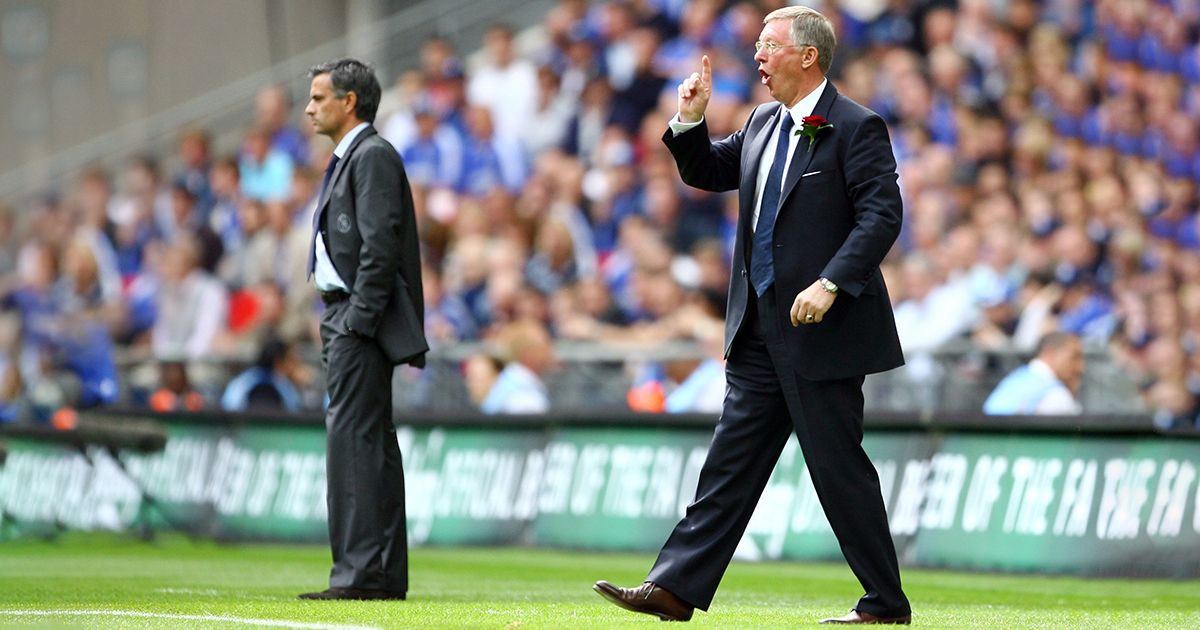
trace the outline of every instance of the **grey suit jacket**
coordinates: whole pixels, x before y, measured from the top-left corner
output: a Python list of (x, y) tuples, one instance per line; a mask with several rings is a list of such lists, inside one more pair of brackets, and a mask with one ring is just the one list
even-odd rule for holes
[(337, 272), (350, 288), (350, 304), (339, 327), (376, 340), (391, 363), (424, 366), (428, 346), (424, 333), (424, 311), (418, 236), (411, 191), (400, 156), (371, 126), (361, 132), (338, 163), (318, 204), (317, 219), (325, 229), (329, 256)]

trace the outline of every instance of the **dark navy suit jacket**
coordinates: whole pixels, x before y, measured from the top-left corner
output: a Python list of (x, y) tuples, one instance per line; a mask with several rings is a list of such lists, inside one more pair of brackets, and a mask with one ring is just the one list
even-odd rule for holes
[[(790, 357), (801, 377), (810, 380), (840, 379), (888, 370), (904, 364), (888, 294), (878, 267), (900, 233), (902, 205), (894, 156), (884, 121), (872, 111), (839, 94), (829, 82), (813, 110), (834, 125), (819, 132), (811, 149), (807, 138), (800, 138), (789, 165), (774, 231), (774, 259), (778, 317), (783, 321), (784, 339)], [(740, 206), (725, 329), (726, 357), (741, 325), (753, 290), (747, 279), (756, 177), (761, 157), (783, 107), (774, 102), (756, 107), (744, 127), (723, 140), (711, 142), (704, 123), (677, 136), (669, 129), (663, 138), (675, 159), (684, 183), (708, 191), (739, 190)], [(789, 312), (795, 297), (822, 276), (839, 285), (838, 296), (820, 324), (791, 327)]]

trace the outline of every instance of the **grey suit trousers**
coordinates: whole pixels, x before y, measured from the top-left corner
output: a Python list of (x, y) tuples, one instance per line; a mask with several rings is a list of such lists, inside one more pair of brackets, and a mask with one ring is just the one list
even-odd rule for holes
[(384, 590), (406, 593), (408, 585), (404, 481), (401, 456), (392, 417), (392, 366), (375, 340), (345, 333), (344, 319), (351, 302), (347, 300), (329, 305), (322, 318), (320, 331), (323, 343), (322, 358), (328, 381), (329, 405), (326, 415), (327, 441), (328, 517), (333, 563), (330, 578), (330, 587)]

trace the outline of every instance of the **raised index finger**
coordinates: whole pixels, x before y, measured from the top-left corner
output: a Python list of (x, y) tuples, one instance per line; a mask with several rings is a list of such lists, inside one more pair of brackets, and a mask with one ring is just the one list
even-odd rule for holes
[(700, 77), (701, 85), (706, 86), (711, 85), (711, 66), (709, 58), (707, 55), (702, 55), (702, 67)]

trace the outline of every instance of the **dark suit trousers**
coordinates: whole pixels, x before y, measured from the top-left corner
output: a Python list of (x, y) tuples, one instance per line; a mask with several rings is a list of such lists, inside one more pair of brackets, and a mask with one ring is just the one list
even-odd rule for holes
[(320, 330), (323, 343), (322, 359), (327, 375), (329, 405), (326, 415), (327, 439), (327, 496), (329, 531), (333, 562), (329, 586), (407, 592), (408, 578), (403, 468), (392, 416), (392, 366), (374, 340), (347, 335), (342, 324), (349, 301), (342, 301), (329, 306), (322, 317)]
[(707, 610), (790, 434), (795, 431), (819, 498), (847, 562), (865, 590), (855, 609), (884, 617), (910, 614), (909, 604), (901, 588), (898, 565), (875, 469), (861, 446), (863, 415), (862, 377), (815, 382), (799, 377), (788, 358), (780, 328), (788, 324), (775, 317), (775, 290), (772, 286), (762, 298), (755, 299), (753, 289), (744, 322), (733, 344), (727, 365), (727, 390), (724, 407), (699, 478), (696, 498), (668, 539), (647, 578), (696, 607)]

